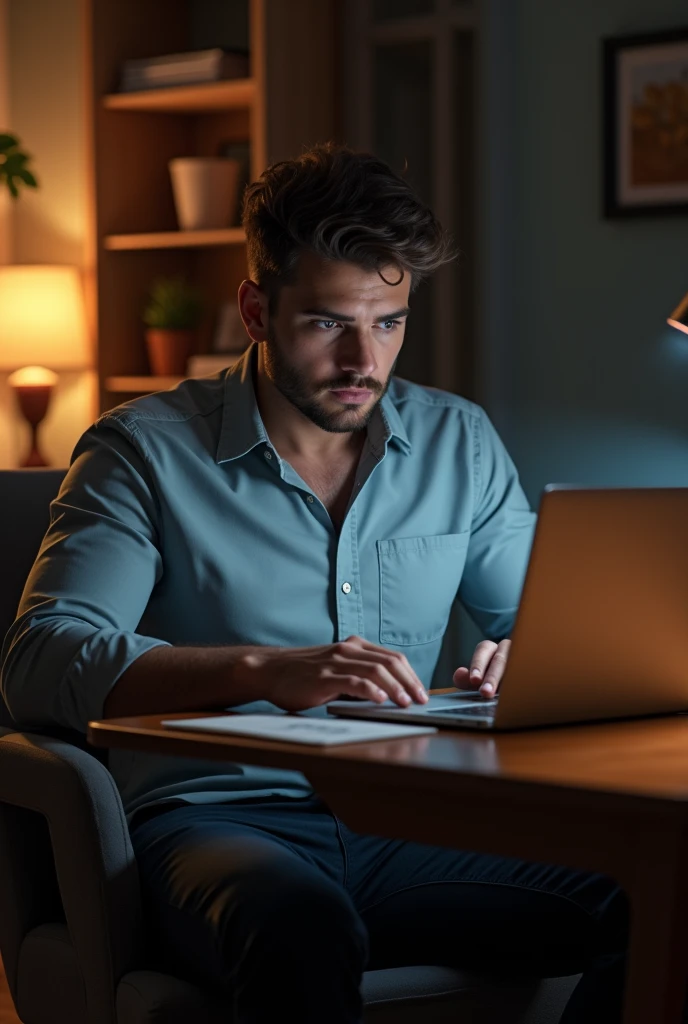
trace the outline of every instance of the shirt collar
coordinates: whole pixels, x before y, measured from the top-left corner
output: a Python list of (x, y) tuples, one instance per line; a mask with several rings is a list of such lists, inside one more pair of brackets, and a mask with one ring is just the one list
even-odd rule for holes
[(385, 441), (394, 440), (398, 442), (401, 449), (406, 454), (410, 454), (412, 446), (400, 415), (391, 395), (389, 389), (380, 402), (378, 407), (380, 411), (385, 430)]
[(226, 375), (221, 429), (216, 458), (217, 463), (233, 460), (246, 454), (260, 444), (268, 443), (269, 439), (258, 408), (254, 387), (254, 370), (257, 362), (258, 346), (253, 342), (236, 364), (232, 367)]
[[(222, 421), (216, 457), (217, 464), (244, 456), (258, 445), (270, 442), (258, 408), (254, 386), (254, 375), (257, 364), (258, 346), (254, 342), (226, 375)], [(407, 455), (411, 449), (411, 444), (398, 411), (388, 391), (381, 401), (369, 424), (368, 431), (371, 448), (380, 459), (384, 453), (385, 444), (391, 440), (396, 440)]]

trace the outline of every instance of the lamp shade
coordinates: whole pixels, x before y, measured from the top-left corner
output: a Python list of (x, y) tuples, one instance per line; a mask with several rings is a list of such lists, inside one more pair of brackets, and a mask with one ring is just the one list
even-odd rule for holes
[(42, 366), (53, 370), (84, 369), (92, 363), (80, 275), (77, 268), (69, 266), (37, 265), (0, 265), (0, 369), (13, 370), (31, 364)]
[(688, 334), (688, 292), (668, 319), (667, 322), (674, 327)]

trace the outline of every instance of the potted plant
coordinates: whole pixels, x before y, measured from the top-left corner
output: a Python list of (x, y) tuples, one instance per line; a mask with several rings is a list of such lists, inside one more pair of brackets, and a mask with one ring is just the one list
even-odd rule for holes
[(196, 332), (201, 320), (203, 308), (200, 292), (180, 277), (160, 278), (153, 283), (143, 314), (143, 320), (147, 327), (146, 338), (150, 366), (153, 375), (185, 375), (187, 360), (195, 348)]
[(19, 195), (19, 185), (37, 189), (38, 182), (27, 166), (31, 158), (27, 153), (20, 149), (20, 141), (18, 137), (10, 133), (0, 133), (0, 185), (6, 185), (11, 195), (15, 200)]

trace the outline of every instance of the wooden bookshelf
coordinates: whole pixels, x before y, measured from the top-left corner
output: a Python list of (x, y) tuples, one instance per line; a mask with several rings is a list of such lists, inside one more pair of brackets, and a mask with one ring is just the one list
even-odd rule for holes
[(184, 248), (235, 245), (243, 245), (245, 241), (245, 234), (242, 228), (235, 227), (221, 229), (154, 232), (105, 236), (104, 247), (111, 251), (125, 251), (147, 249)]
[(166, 88), (161, 88), (135, 92), (110, 94), (104, 97), (103, 102), (104, 107), (109, 110), (181, 113), (202, 113), (214, 110), (226, 110), (250, 108), (254, 102), (256, 91), (254, 79), (250, 78)]
[[(101, 411), (119, 402), (123, 394), (145, 393), (175, 385), (178, 378), (154, 378), (148, 372), (142, 311), (150, 285), (161, 276), (183, 276), (202, 291), (209, 314), (200, 331), (199, 353), (211, 351), (215, 315), (223, 303), (231, 301), (247, 272), (244, 234), (238, 223), (238, 208), (233, 224), (211, 231), (179, 231), (175, 212), (168, 165), (171, 158), (182, 156), (214, 156), (240, 144), (248, 151), (250, 180), (258, 176), (268, 163), (297, 156), (307, 145), (336, 136), (334, 9), (338, 0), (207, 0), (203, 5), (187, 0), (84, 0), (86, 46), (86, 130), (90, 178), (90, 206), (86, 278), (97, 344)], [(212, 45), (250, 49), (251, 78), (130, 93), (116, 93), (124, 60), (206, 48)]]

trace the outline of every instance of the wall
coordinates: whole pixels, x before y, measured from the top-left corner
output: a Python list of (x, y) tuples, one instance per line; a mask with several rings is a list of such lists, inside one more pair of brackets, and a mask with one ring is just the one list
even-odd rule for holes
[[(0, 125), (15, 131), (32, 154), (40, 188), (37, 192), (25, 191), (10, 211), (5, 258), (14, 263), (57, 263), (84, 266), (86, 223), (86, 164), (84, 130), (81, 0), (4, 0), (0, 13), (5, 12), (7, 110), (0, 109), (0, 119), (8, 123)], [(47, 459), (56, 465), (66, 465), (77, 438), (95, 417), (95, 375), (91, 373), (62, 373), (48, 415), (41, 428), (41, 444)], [(27, 430), (17, 416), (5, 373), (0, 376), (0, 467), (15, 466), (26, 445)]]
[(483, 346), (483, 399), (513, 454), (531, 501), (536, 502), (543, 485), (550, 481), (619, 485), (688, 485), (688, 340), (666, 325), (665, 318), (688, 288), (688, 215), (607, 221), (601, 217), (601, 95), (600, 40), (603, 36), (656, 30), (688, 24), (686, 0), (485, 0), (484, 73), (484, 117), (490, 120), (483, 134), (483, 228), (485, 285), (482, 298)]
[[(7, 63), (8, 59), (7, 16), (7, 0), (0, 0), (0, 127), (9, 123), (9, 104)], [(10, 261), (10, 225), (9, 221), (10, 209), (10, 198), (5, 189), (0, 194), (0, 265)]]

